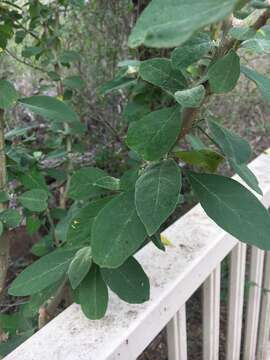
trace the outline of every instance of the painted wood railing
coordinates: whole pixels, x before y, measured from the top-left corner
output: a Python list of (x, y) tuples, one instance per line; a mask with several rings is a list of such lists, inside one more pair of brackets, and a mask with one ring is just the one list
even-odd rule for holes
[[(186, 302), (199, 287), (203, 285), (203, 352), (200, 359), (209, 360), (219, 360), (220, 298), (220, 270), (222, 260), (229, 254), (230, 261), (229, 299), (227, 313), (226, 360), (270, 360), (270, 293), (262, 289), (270, 289), (270, 254), (254, 248), (250, 250), (249, 271), (249, 282), (256, 285), (250, 286), (246, 301), (245, 328), (242, 329), (247, 247), (220, 229), (204, 212), (199, 204), (163, 232), (173, 245), (164, 254), (150, 244), (141, 250), (137, 256), (151, 280), (151, 300), (143, 305), (130, 305), (121, 301), (113, 294), (106, 317), (98, 322), (86, 319), (77, 305), (73, 304), (4, 359), (12, 360), (135, 360), (163, 328), (167, 326), (168, 350), (169, 360), (187, 360)], [(270, 156), (262, 154), (249, 165), (257, 176), (264, 195), (262, 200), (266, 207), (270, 206)]]

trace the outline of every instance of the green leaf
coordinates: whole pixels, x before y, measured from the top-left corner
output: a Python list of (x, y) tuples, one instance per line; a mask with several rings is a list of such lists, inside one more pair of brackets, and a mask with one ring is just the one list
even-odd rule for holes
[(34, 113), (43, 117), (50, 120), (60, 122), (78, 122), (80, 121), (78, 116), (73, 109), (63, 102), (55, 98), (48, 96), (41, 95), (35, 96), (20, 99), (19, 102), (21, 103)]
[(230, 50), (225, 56), (217, 60), (210, 68), (208, 73), (211, 90), (215, 93), (226, 93), (232, 90), (236, 85), (240, 76), (240, 58), (234, 50)]
[(223, 229), (241, 241), (250, 245), (254, 245), (265, 250), (270, 250), (270, 242), (269, 238), (270, 228), (270, 218), (268, 212), (255, 196), (243, 186), (236, 181), (229, 178), (217, 175), (199, 174), (190, 172), (189, 177), (192, 187), (207, 215), (211, 218)]
[(181, 115), (179, 106), (173, 106), (175, 107), (166, 108), (152, 112), (144, 117), (140, 120), (132, 123), (129, 128), (127, 138), (127, 145), (134, 151), (141, 155), (146, 160), (159, 160), (163, 155), (167, 154), (176, 141), (181, 129), (182, 123)]
[(153, 235), (159, 228), (162, 224), (176, 208), (179, 198), (182, 183), (180, 170), (176, 163), (172, 160), (167, 160), (149, 167), (141, 177), (136, 181), (135, 199), (136, 207), (138, 214), (146, 229), (149, 236)]
[(241, 66), (241, 72), (248, 78), (252, 81), (255, 82), (261, 94), (265, 101), (270, 101), (270, 79), (269, 79), (263, 75), (260, 74), (256, 71), (244, 66)]
[(38, 125), (32, 125), (34, 126), (21, 127), (17, 127), (5, 133), (5, 139), (8, 140), (13, 140), (14, 138), (22, 136), (27, 137), (27, 134), (29, 131), (39, 127)]
[(176, 156), (185, 162), (192, 165), (196, 165), (201, 167), (208, 171), (215, 172), (224, 159), (220, 154), (215, 151), (214, 151), (207, 149), (200, 149), (202, 150), (184, 151), (177, 151), (175, 154)]
[(164, 0), (152, 0), (140, 16), (129, 38), (129, 46), (133, 48), (144, 44), (145, 46), (163, 48), (175, 47), (180, 45), (186, 41), (195, 31), (215, 22), (219, 21), (226, 17), (232, 12), (237, 0), (166, 0), (166, 6), (164, 6)]
[(68, 210), (65, 215), (66, 216), (62, 216), (60, 220), (57, 224), (55, 228), (55, 235), (58, 240), (59, 241), (66, 242), (67, 240), (67, 233), (70, 225), (70, 221), (71, 221), (73, 216), (77, 213), (78, 209), (78, 204), (74, 203)]
[(160, 233), (156, 233), (158, 234), (154, 234), (151, 238), (151, 240), (156, 247), (160, 250), (165, 252), (166, 251), (166, 247), (165, 246), (161, 240)]
[(127, 191), (136, 189), (135, 188), (135, 184), (139, 176), (139, 167), (135, 166), (135, 167), (125, 172), (122, 176), (120, 180), (120, 187), (121, 189)]
[(50, 253), (53, 249), (54, 244), (54, 240), (51, 232), (40, 239), (40, 240), (33, 245), (30, 252), (36, 256), (41, 257)]
[(75, 246), (86, 243), (90, 243), (91, 239), (91, 234), (93, 222), (100, 211), (107, 203), (112, 197), (107, 197), (96, 201), (92, 201), (86, 205), (82, 208), (75, 212), (74, 216), (71, 219), (68, 227), (66, 239), (68, 243)]
[(263, 0), (252, 0), (251, 2), (251, 6), (256, 9), (266, 9), (268, 8), (269, 10), (270, 6), (270, 5)]
[(52, 284), (38, 293), (32, 295), (29, 300), (21, 309), (21, 314), (23, 318), (31, 318), (36, 317), (39, 312), (41, 306), (56, 294), (60, 287), (63, 287), (64, 283), (64, 279), (60, 279), (62, 280), (56, 282), (56, 283)]
[(94, 223), (92, 230), (92, 251), (94, 262), (103, 267), (112, 268), (116, 268), (122, 265), (143, 243), (146, 236), (144, 227), (137, 214), (134, 202), (134, 195), (133, 191), (128, 193), (124, 193), (116, 197), (105, 206), (99, 213)]
[(97, 168), (91, 167), (86, 167), (75, 171), (72, 177), (70, 183), (69, 193), (68, 194), (71, 199), (76, 200), (84, 200), (95, 197), (99, 196), (104, 193), (104, 190), (95, 185), (98, 180), (107, 176), (107, 174), (102, 170)]
[(25, 322), (22, 318), (20, 312), (15, 312), (17, 313), (9, 314), (1, 314), (0, 317), (0, 324), (2, 331), (7, 332), (8, 332), (9, 336), (12, 335), (16, 334), (18, 331), (23, 330), (24, 330), (25, 326)]
[(20, 223), (20, 215), (18, 211), (14, 209), (7, 209), (0, 213), (0, 221), (8, 228), (13, 228), (17, 227)]
[(63, 85), (72, 89), (79, 90), (83, 89), (86, 85), (85, 81), (79, 76), (68, 76), (70, 77), (66, 77), (63, 81)]
[(190, 40), (183, 45), (173, 50), (171, 57), (173, 67), (184, 70), (186, 68), (199, 60), (213, 48), (213, 43), (209, 35), (205, 33), (198, 33), (193, 36)]
[(48, 189), (45, 178), (41, 171), (35, 167), (31, 169), (26, 173), (19, 175), (19, 178), (21, 182), (26, 188), (30, 190), (37, 189), (41, 189), (46, 191), (47, 193), (48, 191)]
[(0, 203), (4, 203), (9, 201), (9, 195), (8, 193), (4, 191), (0, 191)]
[(85, 247), (79, 250), (78, 250), (75, 256), (71, 262), (68, 269), (68, 275), (70, 283), (73, 289), (77, 288), (79, 285), (83, 280), (90, 270), (92, 263), (91, 247)]
[(57, 250), (41, 258), (28, 267), (18, 275), (16, 279), (12, 283), (9, 289), (9, 294), (16, 296), (25, 296), (34, 294), (42, 290), (61, 279), (67, 271), (70, 263), (76, 252), (76, 250), (64, 250), (60, 249), (62, 250)]
[(7, 109), (12, 107), (16, 102), (18, 98), (18, 94), (16, 90), (12, 84), (8, 81), (4, 80), (0, 80), (0, 108), (3, 109)]
[(103, 95), (103, 96), (108, 94), (113, 91), (123, 89), (136, 84), (137, 80), (133, 78), (129, 77), (120, 77), (122, 78), (117, 78), (103, 85), (98, 89), (100, 94)]
[(190, 145), (191, 145), (192, 149), (197, 150), (201, 150), (206, 148), (206, 146), (199, 137), (195, 136), (191, 134), (187, 134), (186, 137), (186, 139)]
[(142, 62), (139, 69), (139, 73), (142, 79), (156, 86), (157, 86), (170, 93), (173, 94), (177, 91), (182, 89), (186, 87), (187, 83), (185, 78), (180, 70), (174, 69), (170, 60), (163, 58), (157, 58), (148, 60)]
[(151, 111), (149, 107), (149, 104), (143, 101), (139, 101), (135, 99), (135, 100), (129, 102), (124, 109), (123, 113), (123, 117), (129, 122), (140, 120), (142, 117), (146, 115)]
[(241, 48), (247, 49), (248, 50), (254, 53), (259, 54), (267, 53), (268, 55), (270, 52), (270, 41), (269, 39), (253, 38), (255, 39), (250, 39), (245, 41), (241, 44)]
[(105, 314), (107, 309), (108, 301), (108, 290), (106, 285), (104, 281), (101, 276), (99, 268), (96, 266), (92, 266), (91, 270), (80, 285), (79, 290), (79, 301), (81, 305), (82, 310), (86, 317), (93, 320), (101, 319)]
[(269, 41), (270, 37), (270, 25), (265, 25), (262, 27), (258, 30), (257, 29), (256, 36), (254, 37), (264, 39), (268, 39)]
[(80, 54), (78, 52), (71, 50), (66, 50), (61, 54), (59, 59), (62, 64), (66, 65), (72, 62), (79, 61), (81, 58)]
[(40, 219), (33, 216), (27, 216), (26, 221), (26, 228), (27, 232), (29, 235), (33, 235), (33, 234), (37, 233), (40, 228), (42, 224), (42, 221)]
[(12, 352), (14, 350), (20, 345), (24, 342), (30, 337), (34, 334), (34, 329), (33, 329), (25, 332), (23, 332), (18, 335), (13, 335), (5, 342), (1, 342), (0, 345), (0, 354), (1, 356), (5, 356)]
[(149, 280), (143, 269), (139, 263), (131, 256), (123, 265), (116, 269), (101, 269), (101, 274), (105, 282), (113, 292), (117, 294), (121, 299), (129, 303), (135, 304), (139, 304), (149, 300), (150, 291), (150, 287)]
[(242, 164), (248, 162), (251, 156), (251, 149), (248, 143), (238, 135), (227, 129), (222, 126), (216, 122), (212, 120), (208, 120), (209, 129), (210, 129), (212, 137), (219, 146), (226, 157), (233, 160), (238, 164)]
[(109, 176), (104, 176), (106, 177), (99, 178), (93, 185), (101, 188), (114, 191), (118, 191), (120, 188), (120, 180), (116, 178)]
[(248, 167), (244, 164), (238, 164), (233, 160), (229, 160), (229, 162), (234, 171), (244, 180), (249, 187), (258, 193), (258, 194), (263, 195), (262, 191), (259, 186), (258, 181), (256, 177)]
[(48, 194), (45, 190), (39, 189), (34, 189), (23, 193), (19, 198), (20, 202), (23, 206), (24, 207), (31, 211), (36, 212), (40, 212), (45, 211), (48, 205)]
[(247, 40), (255, 36), (257, 31), (251, 28), (243, 27), (245, 28), (239, 27), (234, 27), (229, 30), (229, 35), (235, 39), (240, 40), (240, 41)]
[(22, 50), (22, 54), (21, 52), (22, 57), (29, 58), (33, 56), (37, 56), (37, 55), (41, 54), (42, 50), (43, 49), (39, 47), (35, 47), (33, 46), (31, 47), (26, 47)]
[(52, 81), (60, 81), (61, 79), (60, 75), (56, 72), (54, 71), (49, 71), (47, 74)]
[(175, 99), (182, 107), (191, 108), (195, 108), (200, 107), (205, 96), (205, 89), (203, 85), (199, 85), (199, 86), (193, 88), (180, 91), (177, 91), (174, 95)]

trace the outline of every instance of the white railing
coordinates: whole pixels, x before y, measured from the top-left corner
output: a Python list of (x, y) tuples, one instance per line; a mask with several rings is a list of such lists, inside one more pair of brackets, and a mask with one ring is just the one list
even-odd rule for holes
[[(225, 256), (230, 255), (230, 272), (227, 334), (226, 338), (227, 346), (226, 360), (239, 360), (241, 348), (243, 344), (243, 360), (270, 360), (269, 332), (270, 328), (270, 293), (261, 290), (263, 288), (270, 289), (270, 254), (252, 247), (249, 274), (249, 280), (257, 285), (249, 288), (245, 321), (245, 329), (242, 329), (246, 259), (246, 246), (227, 234), (208, 218), (198, 204), (184, 216), (172, 225), (162, 234), (174, 244), (164, 254), (150, 244), (136, 254), (150, 278), (151, 286), (151, 300), (143, 305), (130, 305), (119, 300), (115, 295), (111, 294), (111, 301), (105, 318), (99, 321), (87, 320), (77, 305), (73, 304), (4, 359), (12, 360), (135, 360), (162, 329), (167, 325), (169, 360), (188, 360), (185, 304), (197, 288), (203, 285), (203, 353), (200, 358), (206, 360), (217, 360), (219, 356), (219, 341), (220, 273), (220, 265)], [(251, 163), (250, 167), (257, 176), (264, 195), (262, 201), (266, 206), (270, 206), (270, 155), (261, 155)]]

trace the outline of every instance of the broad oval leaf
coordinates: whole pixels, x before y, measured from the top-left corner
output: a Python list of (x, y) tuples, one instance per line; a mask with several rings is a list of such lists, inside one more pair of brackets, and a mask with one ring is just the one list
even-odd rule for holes
[(139, 18), (129, 38), (129, 46), (133, 48), (143, 44), (150, 47), (164, 48), (175, 47), (180, 45), (186, 41), (195, 31), (205, 26), (218, 21), (224, 18), (230, 14), (238, 0), (166, 0), (166, 7), (163, 0), (152, 0)]
[(228, 54), (221, 58), (216, 61), (210, 68), (208, 73), (211, 90), (215, 93), (226, 93), (232, 90), (236, 85), (240, 76), (240, 58), (234, 50), (230, 50)]
[(88, 273), (91, 267), (92, 263), (92, 259), (91, 248), (89, 247), (85, 247), (79, 250), (78, 250), (75, 256), (71, 262), (68, 269), (68, 275), (71, 286), (74, 289), (78, 287)]
[(10, 198), (8, 192), (4, 191), (0, 191), (0, 203), (4, 203), (9, 201)]
[(201, 59), (201, 57), (211, 50), (213, 47), (213, 43), (209, 35), (205, 33), (196, 34), (189, 40), (184, 44), (173, 51), (171, 57), (173, 67), (180, 69), (186, 69), (190, 65), (196, 62)]
[(265, 250), (270, 250), (270, 241), (269, 237), (270, 231), (270, 217), (267, 211), (257, 198), (241, 184), (234, 180), (223, 176), (206, 174), (201, 174), (190, 172), (189, 177), (192, 187), (207, 215), (215, 221), (219, 226), (239, 240), (250, 245), (254, 245)]
[(0, 221), (8, 228), (13, 228), (17, 227), (20, 223), (20, 213), (15, 209), (7, 209), (0, 213)]
[(135, 304), (139, 304), (149, 300), (150, 290), (150, 285), (149, 280), (143, 269), (139, 263), (131, 256), (123, 265), (116, 269), (101, 269), (101, 273), (103, 278), (105, 282), (113, 292), (117, 294), (121, 299), (129, 303)]
[(240, 41), (247, 40), (254, 37), (256, 34), (256, 30), (251, 28), (245, 27), (234, 27), (229, 30), (229, 35), (235, 39), (240, 40)]
[(114, 191), (118, 191), (120, 188), (120, 180), (114, 177), (110, 176), (106, 176), (101, 178), (100, 178), (95, 182), (95, 186), (105, 189)]
[(20, 99), (19, 102), (26, 106), (30, 111), (47, 119), (58, 122), (78, 122), (80, 121), (78, 116), (73, 109), (63, 102), (55, 98), (48, 96), (40, 95), (38, 96), (34, 96)]
[(70, 246), (71, 244), (75, 246), (82, 244), (91, 242), (91, 234), (93, 222), (100, 211), (107, 203), (112, 197), (108, 197), (93, 201), (76, 211), (69, 222), (66, 239)]
[(97, 216), (92, 229), (92, 252), (94, 261), (102, 267), (111, 268), (116, 268), (122, 265), (142, 244), (146, 236), (145, 229), (137, 214), (134, 201), (134, 192), (128, 192), (117, 196), (104, 207)]
[(108, 301), (108, 291), (107, 286), (102, 278), (99, 268), (94, 264), (88, 274), (84, 279), (80, 285), (79, 290), (79, 301), (83, 312), (87, 318), (94, 320), (101, 319), (105, 314), (107, 309)]
[(207, 147), (202, 141), (199, 137), (191, 134), (187, 134), (186, 137), (186, 139), (191, 146), (193, 150), (199, 150), (206, 149)]
[(57, 250), (43, 257), (35, 262), (18, 275), (16, 279), (12, 283), (8, 291), (10, 295), (19, 296), (25, 296), (34, 294), (42, 290), (61, 279), (64, 276), (73, 257), (77, 250)]
[(247, 49), (248, 50), (254, 53), (261, 54), (265, 53), (269, 54), (270, 52), (270, 41), (269, 39), (253, 38), (255, 39), (250, 39), (245, 41), (241, 44), (241, 48)]
[(12, 84), (9, 81), (5, 80), (0, 80), (0, 108), (3, 109), (7, 109), (13, 106), (16, 102), (18, 98), (18, 94), (16, 90)]
[(241, 72), (248, 78), (252, 81), (255, 82), (261, 94), (265, 101), (270, 101), (270, 79), (265, 76), (261, 74), (256, 71), (244, 66), (241, 66)]
[(27, 172), (18, 176), (19, 179), (24, 186), (25, 187), (30, 190), (37, 189), (41, 189), (46, 191), (47, 193), (48, 191), (48, 189), (45, 178), (41, 171), (39, 170), (35, 167), (34, 167)]
[(66, 77), (63, 81), (63, 85), (72, 89), (79, 90), (83, 89), (86, 85), (85, 81), (79, 76), (68, 76), (70, 77)]
[(258, 194), (263, 195), (262, 190), (260, 189), (258, 181), (256, 177), (246, 164), (238, 164), (233, 160), (229, 160), (229, 162), (234, 171), (239, 175), (242, 180), (244, 180), (247, 185), (252, 189), (258, 193)]
[(238, 135), (231, 131), (225, 128), (215, 121), (211, 120), (208, 120), (209, 129), (214, 140), (219, 146), (226, 157), (234, 161), (239, 164), (247, 163), (251, 156), (251, 149), (249, 144), (243, 139)]
[(21, 57), (29, 58), (33, 56), (36, 56), (42, 53), (42, 48), (40, 47), (31, 46), (29, 47), (25, 47), (22, 51), (21, 55), (23, 56)]
[(189, 108), (195, 108), (199, 107), (202, 103), (205, 96), (205, 89), (203, 85), (199, 85), (199, 86), (193, 88), (180, 91), (177, 91), (174, 95), (175, 99), (182, 107)]
[(138, 214), (146, 229), (149, 236), (153, 235), (158, 230), (161, 225), (175, 209), (179, 199), (182, 182), (181, 179), (181, 173), (179, 168), (173, 160), (167, 160), (160, 163), (150, 166), (141, 177), (137, 180), (135, 190), (135, 201)]
[(68, 64), (72, 62), (78, 61), (82, 58), (81, 57), (79, 53), (73, 50), (67, 50), (63, 51), (59, 58), (60, 62), (63, 64)]
[(201, 167), (212, 172), (216, 171), (218, 167), (222, 162), (225, 159), (218, 152), (208, 149), (201, 149), (199, 150), (183, 151), (179, 151), (175, 152), (175, 155), (180, 159), (187, 163), (192, 165), (196, 165)]
[(142, 79), (156, 86), (157, 86), (170, 93), (173, 94), (177, 91), (182, 89), (186, 87), (187, 83), (185, 78), (181, 71), (174, 68), (172, 66), (171, 60), (164, 58), (153, 58), (155, 59), (150, 59), (142, 62), (139, 69), (139, 73)]
[(155, 111), (147, 115), (140, 120), (131, 124), (128, 131), (127, 140), (127, 145), (133, 150), (142, 156), (146, 160), (158, 160), (163, 156), (167, 154), (176, 141), (181, 129), (182, 123), (181, 115), (179, 106), (175, 106), (173, 107)]
[(105, 192), (100, 187), (96, 186), (96, 182), (102, 178), (106, 177), (108, 175), (104, 171), (98, 168), (90, 167), (85, 167), (74, 172), (70, 182), (69, 192), (68, 194), (71, 199), (76, 200), (84, 200), (95, 197), (99, 196)]
[(124, 119), (128, 121), (130, 123), (134, 121), (140, 120), (142, 117), (146, 115), (151, 111), (149, 107), (149, 103), (148, 103), (143, 99), (138, 98), (128, 102), (123, 111), (123, 115)]
[(29, 190), (22, 194), (19, 198), (20, 202), (23, 206), (24, 207), (31, 211), (36, 212), (40, 212), (45, 211), (48, 205), (48, 192), (44, 190), (40, 189), (35, 189), (33, 190)]

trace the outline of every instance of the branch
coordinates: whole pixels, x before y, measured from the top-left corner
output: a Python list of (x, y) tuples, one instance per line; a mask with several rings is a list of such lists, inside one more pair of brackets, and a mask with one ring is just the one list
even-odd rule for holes
[[(184, 109), (182, 117), (183, 124), (181, 132), (179, 138), (179, 140), (184, 137), (188, 133), (189, 133), (192, 128), (197, 117), (200, 111), (201, 107), (199, 108), (188, 108)], [(237, 50), (241, 46), (241, 41), (235, 40), (229, 37), (226, 37), (217, 50), (218, 58), (223, 57), (229, 50), (233, 48)], [(256, 30), (260, 29), (261, 27), (265, 25), (270, 17), (270, 11), (266, 10), (262, 11), (254, 11), (256, 16), (252, 17), (254, 22), (250, 27)], [(206, 93), (204, 101), (205, 102), (211, 94), (209, 83), (208, 81), (203, 84), (205, 87)], [(245, 20), (241, 22), (242, 26), (245, 22), (246, 25)], [(270, 0), (266, 1), (270, 3)]]
[[(0, 299), (3, 294), (8, 266), (9, 252), (9, 242), (8, 233), (4, 233), (0, 238)], [(6, 187), (7, 179), (6, 164), (5, 149), (4, 126), (4, 110), (0, 109), (0, 191), (5, 191)], [(5, 209), (5, 205), (0, 203), (0, 211), (3, 211)]]
[(44, 304), (44, 305), (40, 307), (39, 312), (38, 326), (40, 330), (43, 326), (44, 326), (54, 317), (58, 307), (65, 295), (67, 280), (65, 280), (61, 286), (60, 286), (55, 295), (55, 296), (50, 299), (47, 304)]
[(5, 52), (15, 60), (25, 65), (34, 69), (35, 70), (40, 71), (47, 74), (47, 71), (26, 61), (18, 57), (14, 54), (8, 50), (6, 49), (5, 48)]

